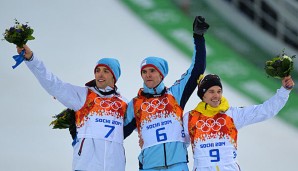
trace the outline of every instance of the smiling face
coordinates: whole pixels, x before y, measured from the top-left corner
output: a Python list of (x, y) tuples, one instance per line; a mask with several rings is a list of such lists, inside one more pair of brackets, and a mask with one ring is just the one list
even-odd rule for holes
[(153, 88), (157, 87), (162, 80), (162, 75), (153, 67), (144, 67), (141, 72), (141, 75), (143, 80), (145, 84), (148, 88)]
[(214, 108), (219, 106), (221, 101), (222, 95), (222, 88), (218, 86), (213, 86), (211, 87), (207, 90), (203, 96), (203, 101), (208, 104), (212, 107), (214, 107)]
[(98, 66), (95, 70), (95, 71), (94, 75), (95, 73), (96, 86), (99, 88), (104, 89), (108, 86), (112, 87), (113, 89), (115, 81), (115, 80), (112, 73), (107, 67), (103, 66)]

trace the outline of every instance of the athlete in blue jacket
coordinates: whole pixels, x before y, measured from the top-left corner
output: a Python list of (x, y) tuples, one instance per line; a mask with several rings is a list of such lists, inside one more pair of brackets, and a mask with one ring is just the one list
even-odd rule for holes
[(191, 65), (188, 70), (184, 73), (180, 79), (175, 82), (173, 86), (167, 88), (164, 84), (163, 80), (168, 73), (168, 64), (164, 59), (157, 57), (148, 57), (143, 60), (141, 64), (141, 75), (144, 82), (143, 87), (139, 91), (137, 96), (131, 100), (128, 106), (127, 115), (125, 121), (126, 127), (130, 127), (130, 133), (123, 135), (126, 137), (136, 128), (137, 128), (140, 141), (141, 153), (139, 156), (139, 167), (140, 171), (155, 171), (159, 170), (176, 171), (188, 171), (187, 162), (188, 162), (187, 149), (185, 143), (185, 136), (182, 121), (183, 110), (189, 98), (195, 89), (197, 84), (197, 80), (200, 75), (204, 73), (206, 65), (206, 55), (205, 40), (203, 35), (209, 27), (204, 18), (200, 16), (195, 18), (193, 25), (195, 47)]

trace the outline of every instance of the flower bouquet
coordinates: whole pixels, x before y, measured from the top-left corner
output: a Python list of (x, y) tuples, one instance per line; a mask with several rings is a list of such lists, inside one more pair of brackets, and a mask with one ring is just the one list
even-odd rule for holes
[(281, 79), (285, 77), (290, 75), (291, 71), (294, 69), (293, 62), (293, 58), (295, 58), (295, 55), (290, 57), (291, 56), (286, 55), (283, 49), (282, 54), (281, 54), (272, 58), (271, 60), (266, 61), (265, 66), (265, 70), (268, 76), (270, 76), (276, 78)]
[(73, 124), (75, 124), (75, 112), (73, 110), (69, 109), (65, 109), (57, 115), (56, 115), (52, 117), (56, 119), (54, 120), (49, 124), (52, 125), (53, 125), (53, 129), (64, 129), (68, 128)]
[(4, 34), (3, 35), (5, 40), (18, 46), (22, 48), (24, 44), (26, 44), (28, 40), (33, 40), (36, 38), (32, 35), (34, 31), (34, 30), (27, 25), (28, 23), (27, 21), (26, 24), (20, 24), (16, 18), (15, 20), (15, 24), (14, 26), (9, 28), (10, 29), (6, 29)]
[(54, 129), (66, 129), (68, 128), (71, 135), (73, 139), (76, 137), (76, 132), (75, 115), (75, 111), (71, 109), (67, 108), (68, 109), (64, 109), (62, 112), (52, 117), (56, 119), (54, 120), (50, 123), (50, 127), (52, 124), (53, 128)]
[[(33, 40), (36, 38), (32, 35), (34, 31), (34, 30), (27, 25), (27, 21), (26, 24), (20, 24), (16, 18), (15, 20), (15, 24), (14, 26), (9, 28), (10, 29), (6, 29), (4, 35), (3, 33), (4, 39), (1, 40), (5, 40), (16, 45), (21, 48), (26, 44), (28, 40)], [(13, 56), (13, 58), (16, 62), (17, 63), (13, 66), (11, 67), (14, 69), (20, 64), (23, 62), (24, 58), (25, 51), (24, 50), (18, 55)]]

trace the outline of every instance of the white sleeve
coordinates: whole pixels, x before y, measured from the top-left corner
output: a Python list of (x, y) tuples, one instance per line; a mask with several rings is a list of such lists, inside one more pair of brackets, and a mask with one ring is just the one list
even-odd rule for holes
[(290, 90), (288, 90), (283, 87), (281, 87), (274, 96), (267, 100), (263, 103), (258, 105), (254, 105), (245, 107), (232, 107), (225, 113), (233, 117), (236, 128), (239, 129), (247, 125), (248, 125), (263, 121), (270, 118), (274, 117), (285, 105), (287, 101), (289, 96)]
[(184, 114), (183, 117), (183, 124), (185, 136), (186, 147), (189, 147), (190, 143), (190, 138), (188, 130), (188, 126), (189, 112), (188, 112)]
[(25, 62), (28, 67), (35, 76), (41, 85), (49, 94), (53, 96), (66, 107), (72, 109), (76, 111), (80, 109), (84, 104), (86, 99), (87, 93), (87, 88), (73, 85), (64, 82), (48, 70), (46, 68), (43, 62), (34, 56), (33, 55), (32, 60), (28, 61)]

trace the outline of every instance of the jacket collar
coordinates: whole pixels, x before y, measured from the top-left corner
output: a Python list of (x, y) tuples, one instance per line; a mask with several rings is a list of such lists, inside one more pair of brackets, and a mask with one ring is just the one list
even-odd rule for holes
[(148, 88), (143, 82), (143, 91), (144, 93), (153, 94), (161, 94), (165, 88), (165, 86), (163, 82), (163, 80), (157, 87), (153, 88)]

